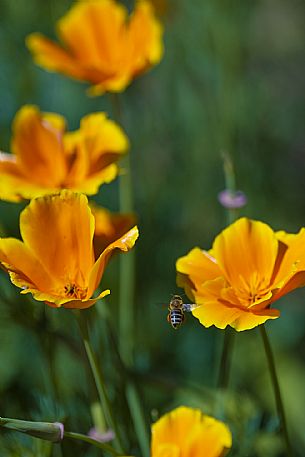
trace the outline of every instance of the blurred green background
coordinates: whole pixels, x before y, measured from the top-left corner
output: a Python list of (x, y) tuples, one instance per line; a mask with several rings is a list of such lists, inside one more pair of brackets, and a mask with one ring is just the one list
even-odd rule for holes
[[(303, 0), (171, 0), (155, 1), (165, 27), (165, 55), (160, 65), (134, 82), (120, 97), (123, 109), (123, 125), (131, 141), (132, 173), (136, 207), (141, 235), (136, 248), (136, 338), (137, 344), (135, 378), (140, 388), (148, 424), (173, 407), (182, 404), (200, 407), (207, 412), (213, 412), (216, 379), (223, 331), (204, 328), (191, 315), (180, 331), (174, 332), (166, 321), (167, 309), (158, 304), (168, 302), (172, 294), (180, 292), (175, 284), (175, 260), (196, 245), (209, 249), (214, 238), (226, 223), (225, 211), (217, 201), (217, 195), (224, 187), (221, 151), (229, 151), (234, 159), (238, 187), (247, 194), (248, 204), (242, 214), (265, 221), (274, 228), (295, 232), (305, 225), (305, 77), (305, 4)], [(92, 390), (84, 366), (84, 357), (73, 316), (66, 310), (54, 310), (20, 297), (5, 275), (1, 273), (0, 282), (3, 297), (0, 318), (0, 415), (35, 420), (64, 420), (67, 429), (86, 433), (92, 425), (88, 399)], [(37, 104), (43, 111), (57, 112), (66, 116), (70, 130), (77, 128), (81, 117), (87, 113), (102, 110), (112, 114), (110, 97), (88, 98), (85, 93), (86, 85), (43, 70), (34, 65), (24, 43), (26, 35), (36, 30), (54, 38), (54, 24), (69, 8), (71, 1), (63, 0), (0, 0), (0, 149), (10, 151), (11, 122), (17, 110), (25, 103)], [(234, 433), (235, 446), (231, 456), (285, 456), (281, 441), (276, 434), (278, 425), (264, 351), (257, 330), (237, 334), (226, 411), (222, 412)], [(268, 324), (278, 366), (291, 436), (297, 457), (305, 456), (305, 290), (299, 290), (281, 300), (282, 317)], [(95, 323), (94, 335), (118, 414), (124, 416), (127, 429), (131, 428), (129, 415), (121, 394), (120, 379), (105, 321), (107, 310), (115, 333), (117, 321), (118, 260), (110, 267), (103, 284), (113, 290), (108, 301), (88, 311)], [(86, 446), (68, 442), (53, 447), (31, 438), (0, 432), (0, 448), (2, 456), (98, 456), (99, 452)], [(18, 236), (18, 217), (22, 206), (0, 202), (0, 219), (2, 235)], [(116, 181), (103, 187), (95, 200), (113, 210), (118, 210), (118, 185)], [(134, 455), (139, 455), (134, 440)]]

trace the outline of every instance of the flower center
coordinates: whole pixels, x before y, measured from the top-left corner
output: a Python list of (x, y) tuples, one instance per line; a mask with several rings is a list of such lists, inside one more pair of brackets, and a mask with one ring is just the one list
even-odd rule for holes
[(241, 303), (247, 307), (250, 307), (254, 305), (258, 302), (263, 301), (270, 294), (269, 281), (259, 275), (259, 272), (255, 271), (249, 278), (240, 277), (240, 281), (242, 282), (242, 286), (236, 289), (236, 293)]
[(85, 299), (86, 297), (88, 288), (83, 288), (74, 283), (69, 283), (64, 286), (64, 292), (67, 297), (72, 298), (81, 299)]

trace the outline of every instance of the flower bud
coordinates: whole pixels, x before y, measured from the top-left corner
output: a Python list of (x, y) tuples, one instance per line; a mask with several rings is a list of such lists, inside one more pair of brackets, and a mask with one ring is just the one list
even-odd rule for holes
[(61, 441), (64, 436), (64, 424), (57, 422), (52, 423), (44, 422), (36, 422), (20, 420), (16, 419), (0, 418), (0, 426), (8, 429), (13, 431), (17, 431), (28, 435), (55, 443)]

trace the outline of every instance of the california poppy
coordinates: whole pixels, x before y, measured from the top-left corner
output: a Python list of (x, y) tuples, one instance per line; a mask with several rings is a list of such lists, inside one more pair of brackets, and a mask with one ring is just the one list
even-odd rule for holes
[(176, 457), (223, 457), (232, 445), (232, 437), (229, 428), (223, 423), (209, 416), (204, 415), (200, 410), (186, 407), (180, 407), (161, 417), (152, 427), (151, 457), (163, 457), (167, 456)]
[(115, 163), (128, 148), (128, 139), (119, 126), (107, 118), (106, 114), (101, 112), (90, 114), (82, 118), (79, 129), (72, 132), (65, 132), (65, 119), (60, 115), (53, 113), (41, 113), (37, 107), (30, 105), (26, 105), (20, 109), (15, 118), (13, 125), (13, 134), (11, 144), (12, 154), (0, 153), (0, 198), (4, 200), (15, 201), (32, 198), (55, 192), (65, 188), (71, 189), (91, 195), (97, 193), (101, 184), (110, 182), (117, 176), (118, 167)]
[(163, 54), (162, 33), (161, 25), (154, 15), (152, 5), (146, 0), (138, 0), (134, 11), (128, 18), (128, 11), (124, 6), (113, 0), (81, 0), (74, 3), (69, 12), (57, 22), (57, 32), (63, 46), (57, 44), (37, 32), (28, 36), (27, 43), (37, 63), (48, 70), (58, 72), (81, 81), (86, 81), (93, 85), (90, 89), (91, 95), (99, 95), (106, 91), (115, 92), (123, 91), (133, 78), (159, 62)]
[(28, 206), (22, 211), (20, 218), (20, 231), (23, 241), (13, 238), (0, 238), (0, 262), (10, 276), (11, 281), (18, 287), (22, 289), (21, 294), (31, 293), (36, 300), (45, 302), (52, 307), (79, 308), (87, 308), (91, 306), (99, 299), (111, 292), (105, 289), (97, 298), (93, 296), (100, 282), (107, 264), (115, 250), (126, 252), (133, 247), (138, 236), (138, 230), (136, 226), (107, 246), (96, 260), (93, 249), (94, 219), (85, 195), (65, 190), (56, 195), (50, 195), (32, 200)]
[(192, 312), (205, 327), (215, 326), (222, 329), (229, 325), (239, 331), (250, 329), (270, 319), (276, 319), (280, 314), (279, 310), (271, 308), (271, 304), (292, 290), (305, 285), (305, 229), (301, 229), (298, 234), (288, 234), (284, 232), (274, 232), (267, 224), (245, 218), (241, 218), (228, 227), (217, 236), (210, 251), (194, 248), (185, 256), (178, 259), (176, 266), (178, 273), (178, 284), (184, 287), (190, 299), (201, 305), (195, 308)]

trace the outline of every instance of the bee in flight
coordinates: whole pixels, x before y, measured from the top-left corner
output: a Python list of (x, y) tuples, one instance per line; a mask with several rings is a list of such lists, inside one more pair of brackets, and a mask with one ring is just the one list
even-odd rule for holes
[(183, 303), (182, 297), (178, 295), (174, 295), (171, 300), (168, 307), (169, 312), (167, 316), (167, 320), (171, 325), (174, 329), (176, 329), (180, 328), (183, 323), (185, 319), (185, 317), (184, 313), (186, 312), (190, 312), (194, 309), (201, 305), (193, 304), (187, 304)]

